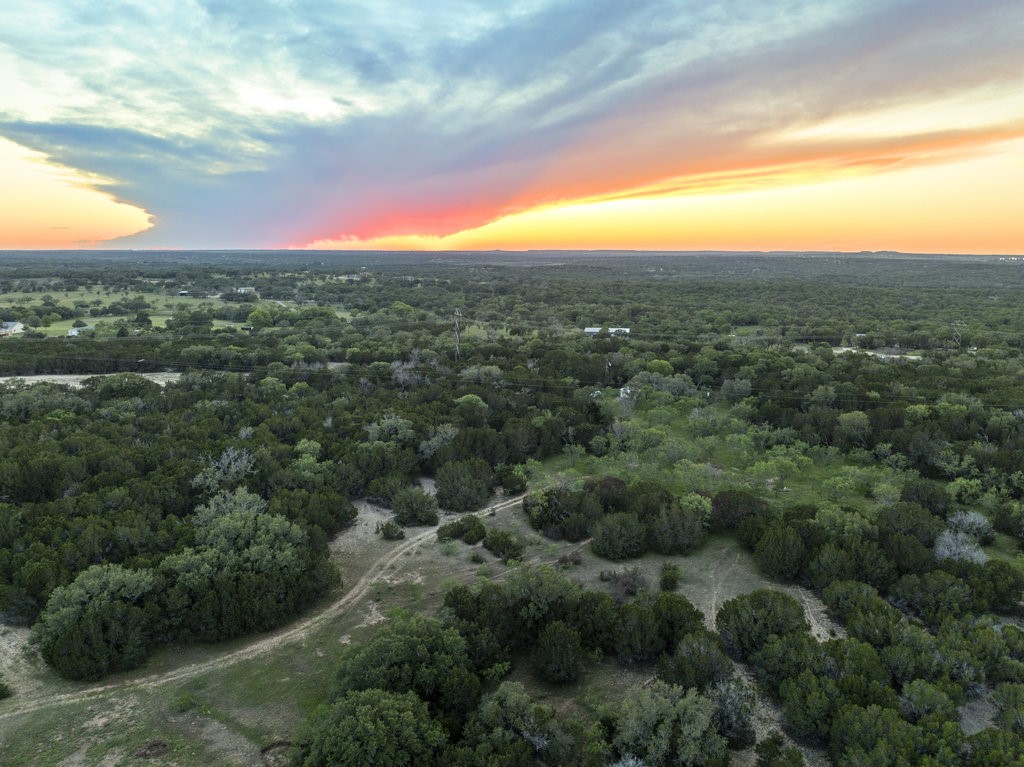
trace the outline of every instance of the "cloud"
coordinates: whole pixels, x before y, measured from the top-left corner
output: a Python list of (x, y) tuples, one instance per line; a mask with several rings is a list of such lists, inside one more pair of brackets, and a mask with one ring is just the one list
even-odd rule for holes
[[(1003, 103), (1024, 84), (1024, 24), (1015, 1), (902, 0), (895, 2), (673, 2), (656, 0), (576, 2), (349, 2), (237, 3), (220, 0), (137, 4), (10, 0), (10, 21), (0, 29), (0, 57), (16, 75), (0, 91), (0, 135), (53, 156), (58, 162), (115, 179), (107, 190), (152, 212), (156, 227), (122, 242), (135, 247), (273, 247), (333, 238), (444, 235), (553, 201), (635, 194), (650, 188), (689, 188), (704, 178), (731, 174), (770, 175), (779, 164), (815, 162), (823, 169), (873, 161), (875, 167), (942, 158), (933, 126), (885, 129), (885, 115), (931, 103)], [(1014, 107), (974, 121), (971, 135), (977, 143), (1024, 120)], [(854, 137), (826, 130), (810, 143), (805, 132), (873, 115), (877, 135)]]

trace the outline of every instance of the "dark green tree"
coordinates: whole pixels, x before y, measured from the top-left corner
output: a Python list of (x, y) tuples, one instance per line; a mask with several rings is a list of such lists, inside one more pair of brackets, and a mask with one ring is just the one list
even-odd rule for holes
[(378, 689), (349, 691), (332, 705), (320, 708), (299, 738), (293, 753), (293, 763), (301, 767), (336, 767), (340, 765), (375, 767), (386, 764), (398, 767), (414, 767), (435, 765), (447, 740), (444, 728), (430, 716), (427, 706), (411, 692), (401, 693)]
[(549, 622), (540, 633), (533, 651), (533, 662), (541, 676), (549, 682), (560, 683), (574, 682), (579, 676), (583, 665), (584, 652), (578, 631), (560, 620)]
[(365, 643), (351, 647), (344, 657), (337, 673), (338, 693), (375, 688), (398, 693), (413, 692), (430, 706), (432, 713), (456, 726), (461, 724), (478, 701), (481, 687), (468, 655), (466, 641), (455, 629), (444, 625), (438, 620), (421, 615), (400, 613), (396, 615)]
[(615, 513), (603, 517), (596, 522), (592, 531), (592, 548), (597, 555), (612, 560), (619, 560), (641, 556), (646, 548), (646, 531), (644, 525), (631, 513)]
[(458, 512), (470, 511), (481, 507), (491, 495), (494, 480), (492, 468), (478, 457), (466, 460), (449, 462), (440, 467), (436, 475), (437, 501), (442, 508)]
[(792, 597), (782, 592), (764, 589), (760, 589), (726, 601), (716, 614), (716, 626), (726, 651), (734, 658), (744, 660), (762, 647), (770, 635), (779, 635), (808, 632), (809, 628), (802, 605)]
[(422, 490), (410, 487), (402, 490), (395, 494), (392, 500), (391, 507), (395, 514), (395, 521), (400, 525), (405, 526), (434, 525), (438, 523), (437, 503), (435, 498)]
[(157, 578), (151, 571), (127, 569), (119, 565), (94, 565), (80, 574), (71, 584), (54, 589), (34, 629), (34, 638), (38, 641), (43, 658), (63, 676), (78, 680), (94, 680), (112, 672), (135, 668), (146, 661), (155, 629), (155, 616), (151, 600), (157, 585)]

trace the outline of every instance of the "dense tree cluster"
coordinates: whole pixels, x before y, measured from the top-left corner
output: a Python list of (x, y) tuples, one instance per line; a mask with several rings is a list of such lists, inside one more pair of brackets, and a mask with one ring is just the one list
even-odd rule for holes
[[(221, 254), (216, 269), (185, 253), (141, 266), (122, 254), (98, 254), (93, 261), (13, 259), (0, 267), (0, 319), (24, 322), (27, 334), (1, 340), (3, 373), (112, 373), (75, 388), (56, 384), (0, 385), (0, 609), (5, 620), (32, 624), (43, 656), (66, 676), (88, 679), (137, 665), (160, 643), (216, 640), (278, 625), (330, 587), (326, 541), (354, 518), (351, 498), (368, 498), (394, 509), (395, 525), (434, 525), (439, 511), (478, 510), (496, 489), (523, 491), (530, 460), (553, 459), (573, 469), (607, 460), (597, 477), (535, 490), (523, 502), (530, 524), (550, 539), (580, 542), (608, 560), (687, 554), (712, 533), (735, 536), (766, 576), (818, 593), (843, 629), (827, 640), (809, 634), (802, 603), (781, 590), (758, 590), (723, 603), (713, 631), (670, 581), (659, 595), (644, 590), (637, 569), (609, 574), (616, 597), (583, 589), (547, 569), (515, 569), (507, 580), (450, 590), (440, 619), (397, 616), (344, 661), (335, 696), (298, 739), (298, 764), (722, 764), (729, 749), (749, 745), (752, 692), (735, 674), (734, 661), (752, 667), (760, 693), (779, 705), (788, 737), (825, 748), (837, 765), (1011, 765), (1024, 753), (1024, 634), (1017, 625), (1024, 579), (1015, 549), (1024, 533), (1024, 413), (1024, 317), (1019, 310), (1024, 272), (994, 259), (920, 261), (898, 257), (586, 256), (571, 268), (537, 253), (514, 264), (497, 256), (283, 255), (270, 269), (266, 254)], [(503, 677), (520, 662), (549, 684), (574, 685), (601, 655), (656, 672), (659, 678), (592, 722), (566, 722)], [(503, 560), (518, 559), (521, 541), (469, 514), (438, 528), (438, 539), (481, 543)], [(993, 724), (970, 736), (957, 723), (958, 707), (980, 695), (992, 700)], [(798, 765), (803, 760), (780, 735), (757, 744), (758, 765)], [(137, 374), (167, 370), (184, 374), (163, 388)], [(84, 333), (76, 338), (42, 336), (72, 321)], [(631, 326), (630, 335), (580, 332), (594, 326)], [(813, 493), (786, 495), (807, 476), (817, 477)], [(423, 475), (436, 480), (436, 498), (416, 488)], [(451, 316), (458, 306), (462, 324), (457, 342)], [(654, 464), (678, 471), (663, 482)]]
[(711, 514), (711, 502), (703, 496), (693, 493), (676, 495), (660, 484), (645, 480), (628, 484), (617, 477), (607, 476), (599, 480), (587, 480), (580, 488), (558, 487), (532, 493), (524, 499), (523, 508), (532, 526), (551, 538), (578, 541), (590, 537), (595, 553), (608, 559), (617, 560), (637, 557), (649, 551), (665, 554), (685, 554), (699, 545), (705, 538)]
[[(393, 755), (398, 765), (416, 757), (418, 764), (486, 765), (573, 764), (598, 766), (633, 759), (649, 765), (725, 765), (729, 750), (752, 744), (753, 690), (733, 677), (733, 663), (723, 654), (713, 634), (704, 630), (702, 615), (684, 598), (675, 594), (640, 595), (636, 601), (617, 605), (606, 594), (584, 590), (549, 567), (520, 567), (503, 583), (487, 583), (475, 588), (458, 586), (447, 592), (441, 619), (397, 613), (365, 644), (352, 647), (340, 666), (334, 701), (321, 709), (300, 732), (293, 755), (296, 765), (328, 765), (341, 754), (356, 754), (359, 747)], [(679, 668), (684, 677), (669, 671), (652, 686), (634, 689), (599, 723), (561, 722), (552, 709), (532, 702), (521, 684), (499, 680), (524, 656), (540, 678), (555, 684), (572, 684), (596, 658), (607, 652), (625, 662), (652, 662), (662, 654), (659, 669)], [(418, 706), (419, 723), (414, 728), (405, 713), (401, 724), (391, 718)], [(714, 673), (705, 674), (691, 663), (708, 657), (715, 665)], [(355, 696), (373, 692), (377, 713)], [(441, 736), (436, 742), (425, 734), (436, 732), (440, 727)]]

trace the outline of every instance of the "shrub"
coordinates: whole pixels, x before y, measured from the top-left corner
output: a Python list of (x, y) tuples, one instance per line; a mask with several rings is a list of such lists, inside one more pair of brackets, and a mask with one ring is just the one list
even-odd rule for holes
[(640, 591), (646, 589), (647, 583), (642, 571), (639, 567), (630, 567), (617, 570), (611, 570), (601, 571), (599, 576), (602, 581), (611, 583), (615, 586), (617, 598), (621, 599), (627, 596), (634, 596)]
[(634, 516), (628, 513), (609, 514), (599, 520), (593, 527), (592, 548), (597, 555), (613, 560), (619, 560), (641, 556), (646, 550), (646, 532), (643, 524)]
[(493, 489), (494, 476), (490, 466), (482, 459), (475, 458), (464, 461), (455, 461), (447, 463), (439, 469), (436, 476), (437, 494), (437, 502), (441, 507), (458, 512), (470, 511), (478, 508), (486, 502)]
[(405, 531), (395, 522), (391, 520), (384, 523), (378, 523), (376, 530), (385, 540), (397, 540), (405, 538)]
[(661, 569), (659, 585), (662, 591), (675, 591), (678, 587), (681, 576), (681, 571), (679, 566), (672, 563), (666, 562), (661, 564)]
[(436, 501), (431, 495), (417, 488), (404, 488), (395, 495), (391, 505), (395, 515), (395, 521), (401, 526), (428, 526), (437, 524), (438, 520), (437, 505)]
[(438, 541), (461, 540), (470, 545), (474, 545), (484, 539), (486, 530), (481, 520), (476, 515), (468, 515), (440, 526), (437, 531)]
[(498, 469), (497, 474), (497, 480), (507, 495), (513, 495), (525, 491), (527, 486), (527, 478), (524, 465), (519, 464), (506, 464)]
[(580, 674), (583, 658), (583, 649), (579, 632), (562, 621), (556, 620), (544, 627), (539, 636), (533, 654), (533, 659), (538, 671), (545, 680), (556, 683), (574, 682)]
[(744, 660), (761, 647), (770, 635), (809, 631), (809, 627), (805, 618), (803, 606), (791, 596), (782, 592), (765, 589), (760, 589), (726, 601), (716, 615), (716, 625), (726, 651), (734, 658)]
[(668, 683), (678, 685), (683, 688), (695, 688), (702, 690), (713, 684), (729, 679), (733, 673), (733, 662), (724, 654), (716, 637), (708, 631), (700, 631), (684, 635), (676, 644), (670, 654), (663, 655), (658, 663), (658, 676)]
[(493, 554), (506, 562), (511, 559), (517, 559), (521, 558), (523, 549), (522, 543), (514, 536), (507, 531), (499, 530), (491, 530), (487, 532), (483, 542), (484, 547)]

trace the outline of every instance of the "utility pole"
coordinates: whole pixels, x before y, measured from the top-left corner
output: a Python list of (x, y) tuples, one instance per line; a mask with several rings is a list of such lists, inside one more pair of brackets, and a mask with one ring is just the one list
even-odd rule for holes
[(454, 322), (455, 344), (455, 359), (457, 363), (460, 358), (460, 320), (462, 316), (461, 308), (456, 308), (454, 312)]

